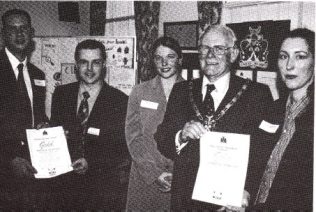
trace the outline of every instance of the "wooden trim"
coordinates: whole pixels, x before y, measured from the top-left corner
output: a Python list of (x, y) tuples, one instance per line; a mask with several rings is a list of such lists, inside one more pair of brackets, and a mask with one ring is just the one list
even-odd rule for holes
[(127, 16), (114, 18), (108, 19), (105, 20), (105, 23), (119, 22), (123, 21), (132, 20), (136, 19), (135, 18), (134, 14), (133, 16)]

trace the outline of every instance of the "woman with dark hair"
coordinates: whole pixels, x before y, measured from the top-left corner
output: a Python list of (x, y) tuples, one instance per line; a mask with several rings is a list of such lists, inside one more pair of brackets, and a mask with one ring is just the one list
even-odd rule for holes
[(127, 113), (125, 131), (127, 144), (132, 158), (132, 164), (129, 181), (126, 210), (131, 211), (145, 211), (170, 210), (170, 192), (172, 176), (173, 161), (164, 157), (157, 149), (157, 144), (153, 136), (156, 131), (158, 125), (162, 122), (170, 93), (175, 83), (184, 79), (180, 76), (182, 59), (181, 49), (177, 41), (169, 37), (161, 37), (155, 41), (152, 50), (152, 61), (157, 74), (155, 78), (141, 84), (135, 86), (130, 94)]
[(278, 209), (285, 210), (312, 210), (313, 196), (313, 170), (314, 104), (314, 50), (315, 35), (313, 31), (306, 29), (295, 29), (286, 35), (282, 42), (279, 52), (278, 61), (278, 66), (280, 75), (288, 90), (287, 95), (274, 102), (274, 104), (268, 111), (265, 123), (260, 126), (257, 143), (258, 147), (255, 160), (259, 165), (259, 160), (265, 162), (260, 166), (261, 173), (257, 191), (252, 198), (257, 208), (274, 210)]

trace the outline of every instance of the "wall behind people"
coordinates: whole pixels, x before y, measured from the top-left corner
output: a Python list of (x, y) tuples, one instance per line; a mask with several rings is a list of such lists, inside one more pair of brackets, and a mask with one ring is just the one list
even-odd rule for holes
[(269, 1), (260, 3), (256, 2), (231, 2), (223, 5), (222, 22), (223, 24), (230, 23), (237, 23), (253, 21), (276, 20), (291, 20), (291, 30), (296, 28), (303, 27), (314, 30), (315, 26), (315, 2), (300, 2), (296, 1), (278, 2), (267, 2)]
[[(234, 2), (223, 3), (223, 8), (221, 20), (221, 24), (247, 22), (252, 21), (275, 20), (291, 20), (291, 29), (299, 27), (305, 27), (314, 30), (315, 28), (315, 2), (310, 2), (288, 1), (287, 2), (265, 1), (242, 2), (238, 1)], [(162, 1), (159, 20), (159, 36), (163, 35), (163, 23), (166, 22), (193, 21), (197, 21), (198, 19), (197, 2), (192, 1), (182, 2)]]
[[(69, 22), (59, 21), (58, 4), (60, 2), (54, 1), (0, 1), (0, 14), (2, 14), (9, 9), (13, 9), (14, 8), (26, 10), (30, 15), (32, 19), (32, 24), (35, 30), (35, 36), (84, 36), (89, 35), (90, 25), (90, 1), (78, 1), (79, 7), (80, 23)], [(1, 35), (0, 36), (0, 49), (2, 48), (2, 44)], [(2, 22), (0, 22), (0, 26), (2, 29)]]

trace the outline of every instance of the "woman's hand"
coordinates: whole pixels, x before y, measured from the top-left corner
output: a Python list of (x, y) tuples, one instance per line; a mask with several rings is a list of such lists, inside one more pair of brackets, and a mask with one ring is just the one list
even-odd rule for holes
[(171, 190), (172, 174), (173, 173), (167, 172), (163, 172), (158, 178), (156, 181), (157, 185), (159, 186), (159, 190), (163, 192), (169, 192)]

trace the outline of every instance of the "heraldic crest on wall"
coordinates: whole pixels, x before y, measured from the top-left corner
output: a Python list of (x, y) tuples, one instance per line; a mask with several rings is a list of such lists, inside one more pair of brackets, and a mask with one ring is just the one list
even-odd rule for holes
[(240, 46), (240, 55), (239, 66), (242, 67), (249, 67), (252, 69), (259, 68), (266, 69), (268, 66), (268, 41), (264, 39), (262, 34), (260, 34), (261, 30), (261, 26), (259, 26), (256, 28), (249, 27), (249, 35), (248, 33), (242, 41), (241, 39)]

